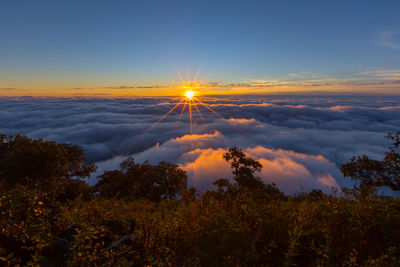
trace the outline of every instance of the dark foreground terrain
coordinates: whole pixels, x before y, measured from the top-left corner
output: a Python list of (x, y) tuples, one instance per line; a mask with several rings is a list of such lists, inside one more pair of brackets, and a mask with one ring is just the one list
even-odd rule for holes
[(194, 188), (187, 188), (187, 174), (176, 165), (165, 162), (154, 165), (147, 163), (137, 163), (131, 158), (121, 163), (120, 169), (106, 172), (100, 176), (97, 184), (91, 187), (82, 179), (94, 172), (97, 167), (84, 161), (84, 153), (79, 146), (30, 139), (22, 136), (11, 137), (0, 136), (0, 265), (61, 266), (302, 266), (400, 266), (400, 199), (379, 195), (377, 188), (384, 186), (396, 190), (400, 190), (400, 156), (397, 150), (400, 144), (399, 134), (387, 136), (393, 141), (393, 145), (380, 161), (363, 156), (354, 158), (341, 166), (344, 175), (355, 180), (355, 188), (339, 190), (334, 188), (329, 195), (317, 190), (288, 197), (274, 186), (264, 184), (256, 175), (262, 168), (260, 163), (248, 157), (238, 148), (230, 148), (223, 158), (231, 163), (233, 179), (215, 177), (215, 190), (199, 194)]

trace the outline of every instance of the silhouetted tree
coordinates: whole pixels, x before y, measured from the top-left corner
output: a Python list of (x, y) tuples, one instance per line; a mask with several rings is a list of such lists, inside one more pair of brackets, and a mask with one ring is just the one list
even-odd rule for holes
[(225, 189), (223, 188), (227, 188), (232, 185), (231, 184), (228, 179), (225, 178), (221, 178), (213, 182), (213, 185), (217, 186), (218, 190), (222, 191)]
[(41, 181), (45, 182), (50, 178), (60, 177), (64, 178), (83, 177), (87, 177), (96, 169), (93, 163), (84, 163), (84, 152), (82, 148), (76, 145), (68, 144), (58, 144), (52, 141), (34, 140), (24, 136), (8, 137), (2, 134), (0, 137), (0, 178), (6, 185), (13, 185), (17, 183), (25, 183), (26, 178), (35, 182)]
[(400, 190), (400, 154), (396, 151), (400, 145), (400, 131), (395, 134), (390, 133), (385, 137), (393, 141), (392, 145), (386, 153), (385, 151), (385, 156), (383, 160), (379, 160), (371, 159), (366, 155), (354, 157), (348, 162), (342, 164), (341, 170), (344, 176), (348, 176), (352, 179), (359, 180), (363, 186), (387, 186), (394, 190)]
[(18, 184), (26, 186), (37, 187), (63, 199), (68, 199), (73, 198), (82, 193), (88, 193), (90, 189), (89, 185), (77, 178), (87, 177), (96, 170), (95, 164), (84, 162), (84, 151), (80, 146), (69, 144), (60, 144), (50, 141), (36, 140), (23, 136), (8, 137), (4, 135), (0, 135), (0, 186), (6, 189), (11, 188)]
[(180, 193), (181, 197), (182, 195), (182, 199), (184, 203), (188, 203), (196, 201), (196, 196), (197, 192), (196, 188), (192, 187), (189, 188), (184, 190), (181, 190)]
[(99, 180), (95, 187), (98, 192), (104, 196), (111, 197), (146, 198), (154, 201), (158, 201), (162, 199), (174, 199), (180, 191), (186, 188), (187, 184), (187, 177), (186, 172), (174, 164), (163, 161), (156, 165), (150, 165), (147, 161), (142, 164), (135, 163), (133, 158), (130, 157), (120, 164), (120, 170), (107, 171), (103, 175), (99, 176)]
[(231, 166), (233, 169), (232, 173), (234, 174), (234, 179), (237, 183), (239, 187), (258, 188), (263, 188), (264, 184), (258, 176), (257, 178), (254, 174), (255, 171), (260, 172), (262, 169), (262, 165), (257, 161), (251, 158), (247, 157), (243, 151), (237, 147), (233, 147), (228, 150), (228, 152), (223, 154), (223, 158), (228, 162), (231, 162)]

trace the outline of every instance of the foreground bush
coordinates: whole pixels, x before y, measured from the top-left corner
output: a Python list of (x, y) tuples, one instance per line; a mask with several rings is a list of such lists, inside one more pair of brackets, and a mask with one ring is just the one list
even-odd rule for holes
[[(47, 186), (29, 177), (29, 170), (24, 170), (27, 179), (18, 180), (10, 187), (6, 173), (15, 173), (0, 164), (0, 179), (4, 182), (0, 187), (0, 265), (63, 266), (290, 266), (400, 266), (400, 199), (381, 196), (377, 192), (374, 184), (364, 183), (352, 189), (333, 190), (329, 195), (317, 190), (295, 196), (286, 196), (273, 185), (266, 185), (254, 174), (263, 167), (256, 161), (249, 158), (238, 148), (232, 148), (223, 157), (232, 164), (235, 183), (231, 184), (228, 179), (222, 178), (214, 182), (215, 190), (200, 194), (193, 188), (186, 189), (186, 173), (175, 165), (163, 162), (157, 165), (135, 163), (132, 158), (120, 165), (122, 169), (104, 173), (94, 188), (81, 181), (68, 176), (68, 172), (46, 178)], [(27, 151), (48, 145), (44, 140), (32, 146), (24, 146)], [(4, 153), (12, 154), (14, 150), (7, 148)], [(58, 144), (53, 143), (49, 146), (56, 150)], [(0, 158), (10, 157), (3, 154)], [(23, 144), (33, 143), (29, 140)]]
[[(44, 265), (59, 260), (46, 252), (62, 240), (66, 240), (65, 246), (56, 247), (55, 251), (66, 256), (62, 264), (69, 265), (115, 265), (120, 264), (128, 266), (160, 265), (191, 265), (213, 266), (217, 265), (236, 266), (283, 266), (287, 265), (306, 266), (398, 266), (400, 231), (400, 200), (390, 198), (383, 198), (373, 194), (362, 200), (356, 200), (357, 195), (327, 196), (318, 200), (309, 195), (285, 199), (260, 198), (259, 193), (246, 190), (235, 192), (209, 192), (194, 200), (165, 200), (157, 203), (146, 200), (135, 200), (127, 201), (115, 199), (94, 198), (89, 201), (76, 200), (60, 206), (56, 217), (50, 216), (53, 210), (42, 203), (43, 196), (38, 196), (36, 201), (32, 191), (26, 195), (26, 199), (15, 198), (13, 194), (3, 195), (1, 204), (2, 260), (11, 263), (21, 263), (34, 262)], [(32, 207), (25, 212), (27, 207)]]

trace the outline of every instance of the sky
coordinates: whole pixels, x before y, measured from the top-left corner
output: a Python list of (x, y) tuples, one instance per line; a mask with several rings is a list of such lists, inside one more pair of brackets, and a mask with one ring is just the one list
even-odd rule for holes
[(299, 94), (311, 92), (327, 93), (399, 94), (400, 76), (400, 2), (395, 0), (373, 1), (157, 1), (150, 0), (144, 1), (40, 1), (21, 0), (17, 1), (3, 1), (0, 5), (0, 96), (99, 96), (103, 97), (176, 95), (181, 93), (181, 80), (190, 81), (196, 80), (204, 94), (273, 94), (288, 93)]
[[(369, 1), (206, 1), (147, 0), (143, 1), (75, 1), (14, 0), (1, 2), (0, 7), (0, 134), (19, 135), (81, 145), (85, 149), (87, 160), (97, 163), (98, 172), (89, 179), (92, 184), (104, 170), (118, 169), (118, 164), (130, 155), (140, 162), (148, 160), (152, 163), (167, 160), (182, 167), (189, 175), (189, 184), (203, 191), (211, 189), (213, 181), (221, 177), (232, 178), (229, 164), (223, 161), (222, 155), (229, 147), (238, 146), (264, 166), (260, 177), (267, 183), (274, 183), (287, 194), (318, 189), (328, 192), (330, 187), (352, 186), (353, 182), (341, 175), (340, 166), (354, 156), (365, 154), (380, 160), (390, 144), (384, 137), (387, 133), (400, 131), (400, 1)], [(196, 91), (193, 99), (183, 97), (186, 90)]]

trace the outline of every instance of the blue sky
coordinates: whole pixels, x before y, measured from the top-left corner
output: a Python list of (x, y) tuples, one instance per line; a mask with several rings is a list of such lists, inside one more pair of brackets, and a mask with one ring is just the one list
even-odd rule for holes
[(328, 79), (383, 78), (375, 73), (389, 72), (392, 76), (384, 76), (390, 80), (396, 79), (400, 69), (400, 1), (153, 1), (3, 1), (0, 5), (0, 88), (36, 88), (43, 87), (66, 88), (80, 86), (113, 86), (168, 83), (178, 79), (174, 66), (185, 76), (188, 68), (192, 79), (201, 66), (200, 80), (231, 82), (266, 80), (280, 81)]

